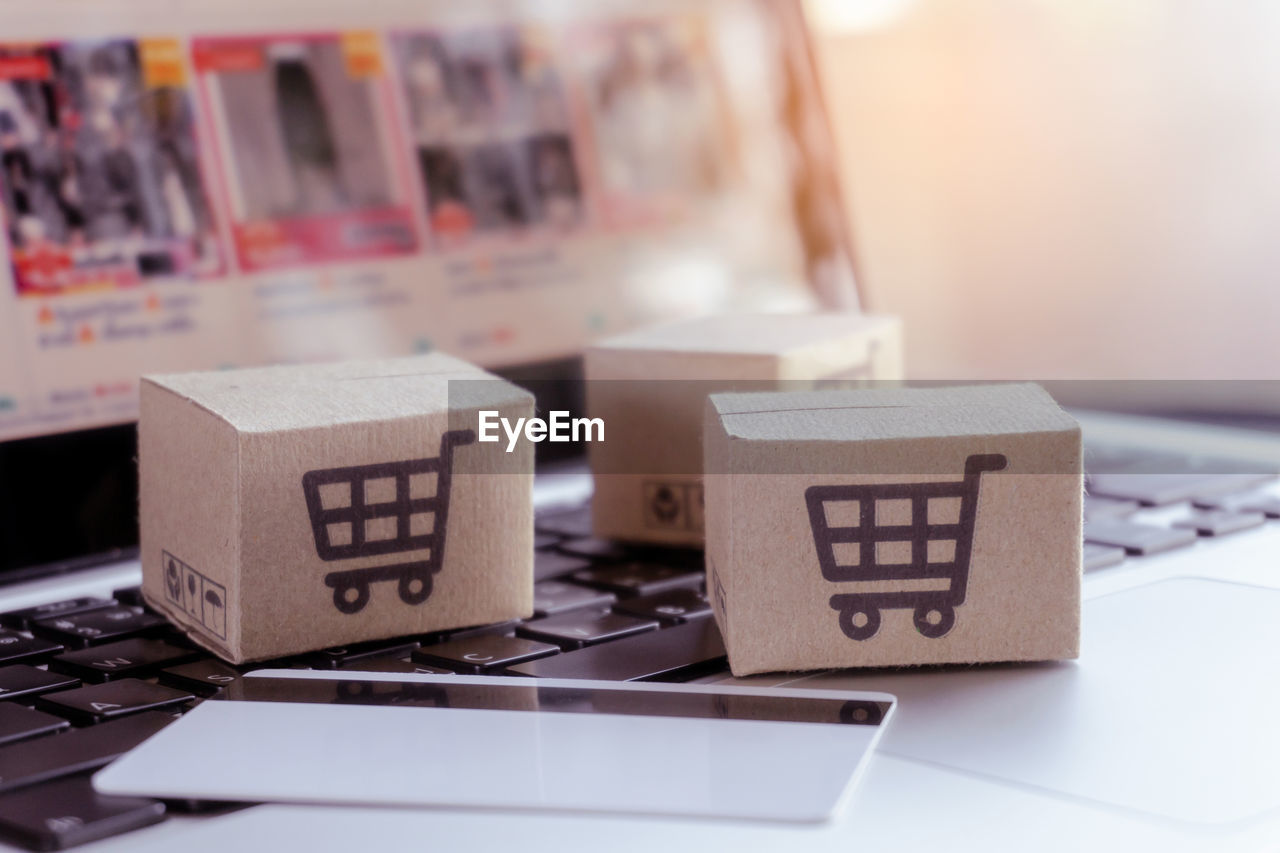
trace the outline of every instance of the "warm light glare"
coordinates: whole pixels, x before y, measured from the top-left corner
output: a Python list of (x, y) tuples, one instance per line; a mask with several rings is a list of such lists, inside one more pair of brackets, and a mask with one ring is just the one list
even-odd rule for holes
[(917, 0), (806, 0), (806, 9), (813, 24), (820, 32), (831, 34), (861, 32), (883, 28), (899, 21)]

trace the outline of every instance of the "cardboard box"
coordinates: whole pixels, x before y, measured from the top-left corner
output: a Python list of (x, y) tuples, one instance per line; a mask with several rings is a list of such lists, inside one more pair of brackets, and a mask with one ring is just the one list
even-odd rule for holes
[(1078, 656), (1080, 626), (1083, 474), (1080, 427), (1035, 385), (993, 385), (980, 387), (712, 395), (706, 404), (706, 502), (708, 586), (734, 674), (847, 667), (1065, 659)]
[(532, 445), (521, 441), (511, 454), (500, 444), (475, 441), (479, 409), (492, 409), (511, 419), (533, 414), (533, 396), (460, 360), (435, 354), (416, 358), (147, 377), (142, 381), (139, 432), (141, 551), (144, 598), (207, 648), (233, 663), (262, 660), (326, 647), (528, 616), (532, 610)]
[(851, 314), (775, 314), (771, 315), (722, 315), (647, 328), (597, 343), (585, 352), (588, 414), (606, 423), (606, 441), (589, 445), (595, 488), (592, 503), (595, 534), (602, 537), (678, 546), (701, 546), (704, 538), (700, 474), (703, 410), (708, 393), (729, 390), (759, 390), (841, 380), (897, 380), (902, 378), (901, 326), (897, 318)]

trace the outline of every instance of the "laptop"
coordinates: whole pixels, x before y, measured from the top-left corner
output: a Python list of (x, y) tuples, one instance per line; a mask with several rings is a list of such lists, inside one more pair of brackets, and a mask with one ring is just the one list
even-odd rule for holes
[[(90, 841), (93, 850), (362, 849), (422, 842), (448, 849), (842, 849), (866, 847), (1272, 849), (1280, 837), (1280, 735), (1274, 725), (1280, 533), (1280, 440), (1261, 431), (1078, 409), (1087, 447), (1084, 651), (1077, 663), (777, 674), (733, 679), (714, 628), (697, 551), (647, 550), (593, 538), (587, 504), (592, 484), (579, 446), (540, 459), (535, 485), (536, 611), (533, 619), (319, 651), (271, 664), (300, 671), (467, 674), (889, 692), (899, 697), (898, 715), (849, 805), (831, 823), (809, 828), (743, 821), (435, 809), (351, 808), (185, 802), (105, 802), (89, 788), (88, 775), (244, 673), (192, 648), (141, 603), (136, 555), (135, 378), (142, 372), (447, 349), (542, 391), (541, 407), (576, 409), (582, 401), (554, 399), (580, 371), (573, 354), (593, 338), (654, 320), (727, 309), (857, 308), (853, 254), (843, 229), (830, 140), (799, 5), (759, 0), (511, 8), (511, 4), (397, 4), (144, 4), (104, 0), (74, 22), (31, 9), (13, 18), (14, 46), (0, 46), (0, 140), (7, 271), (0, 320), (0, 664), (0, 826), (26, 825), (28, 847)], [(654, 109), (686, 127), (677, 140), (653, 140), (643, 120)], [(102, 684), (97, 706), (77, 706), (59, 697), (83, 684)], [(558, 650), (530, 661), (515, 639)], [(251, 19), (254, 26), (228, 34), (225, 20)], [(1072, 399), (1105, 399), (1078, 385)]]

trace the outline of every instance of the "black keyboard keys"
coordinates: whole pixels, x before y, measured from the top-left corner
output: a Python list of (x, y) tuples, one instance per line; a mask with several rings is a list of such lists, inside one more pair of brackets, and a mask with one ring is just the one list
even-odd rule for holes
[(11, 665), (0, 669), (0, 701), (25, 697), (33, 697), (38, 694), (55, 690), (74, 688), (80, 685), (79, 679), (71, 676), (42, 670), (28, 665)]
[(165, 807), (161, 802), (142, 798), (101, 795), (95, 792), (88, 777), (61, 780), (30, 788), (0, 799), (0, 839), (36, 850), (58, 850), (106, 838), (160, 822), (165, 818)]
[(570, 556), (556, 551), (537, 551), (534, 555), (534, 574), (535, 582), (560, 577), (589, 567), (590, 563), (582, 558)]
[(90, 728), (73, 730), (56, 736), (25, 741), (0, 748), (0, 793), (56, 778), (99, 768), (141, 743), (173, 720), (169, 713), (148, 712)]
[(410, 674), (456, 674), (454, 670), (406, 659), (391, 657), (362, 659), (344, 667), (343, 671), (405, 673)]
[(89, 725), (148, 710), (156, 710), (180, 705), (194, 698), (190, 692), (134, 679), (123, 679), (40, 696), (36, 701), (37, 709), (64, 716), (79, 725)]
[(590, 606), (600, 607), (611, 604), (615, 601), (615, 596), (611, 593), (554, 580), (535, 582), (533, 607), (535, 616), (544, 617)]
[(700, 619), (688, 623), (562, 654), (512, 667), (510, 674), (547, 678), (597, 679), (615, 681), (650, 680), (684, 680), (721, 668), (724, 664), (726, 652), (714, 619)]
[(682, 588), (639, 598), (626, 599), (613, 607), (616, 612), (644, 619), (658, 620), (666, 624), (674, 624), (711, 616), (712, 610), (709, 602), (702, 593), (694, 589)]
[(475, 674), (550, 655), (556, 654), (559, 650), (557, 646), (522, 638), (490, 635), (461, 638), (421, 648), (413, 654), (413, 661), (449, 668), (459, 672)]
[(659, 563), (635, 562), (618, 566), (587, 569), (574, 573), (573, 580), (578, 583), (616, 593), (620, 596), (646, 596), (678, 588), (696, 588), (702, 585), (704, 577), (703, 572)]
[(65, 653), (54, 658), (49, 664), (51, 670), (76, 676), (88, 682), (98, 683), (115, 679), (130, 677), (138, 678), (151, 676), (163, 668), (199, 658), (203, 653), (178, 647), (158, 639), (135, 638)]
[(113, 590), (112, 596), (118, 603), (122, 604), (138, 606), (144, 606), (145, 604), (140, 585)]
[(80, 613), (115, 606), (113, 600), (97, 597), (83, 597), (45, 604), (0, 614), (0, 626), (18, 630), (29, 630), (32, 622), (37, 620)]
[(371, 659), (385, 657), (406, 657), (420, 645), (417, 641), (396, 641), (377, 641), (332, 648), (306, 656), (303, 661), (317, 669), (335, 669), (351, 666), (363, 659)]
[(56, 732), (71, 727), (66, 720), (14, 703), (0, 703), (0, 745), (12, 743)]
[(557, 545), (558, 550), (570, 555), (598, 562), (619, 562), (634, 556), (634, 552), (617, 542), (593, 537), (564, 540)]
[(547, 533), (570, 537), (584, 538), (592, 536), (593, 532), (591, 513), (589, 505), (584, 505), (577, 507), (564, 509), (550, 513), (541, 513), (535, 516), (535, 531), (542, 533)]
[(22, 662), (41, 662), (63, 651), (64, 647), (60, 644), (37, 638), (28, 638), (15, 632), (0, 630), (0, 665)]
[(517, 629), (518, 636), (551, 643), (567, 648), (574, 649), (657, 629), (659, 622), (640, 619), (614, 613), (609, 607), (586, 609), (530, 622)]
[(33, 622), (30, 629), (36, 636), (62, 643), (69, 648), (83, 648), (93, 645), (137, 636), (154, 635), (165, 630), (169, 624), (163, 617), (145, 612), (141, 607), (120, 606), (78, 614)]
[(159, 674), (159, 680), (161, 684), (201, 696), (206, 697), (218, 694), (228, 685), (240, 677), (240, 673), (231, 667), (213, 658), (207, 658), (164, 669)]

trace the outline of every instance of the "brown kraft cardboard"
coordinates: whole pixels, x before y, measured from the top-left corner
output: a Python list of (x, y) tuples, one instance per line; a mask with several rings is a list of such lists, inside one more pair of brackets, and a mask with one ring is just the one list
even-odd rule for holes
[(144, 377), (139, 430), (141, 556), (144, 598), (200, 644), (233, 663), (268, 659), (331, 646), (530, 616), (532, 608), (532, 445), (522, 441), (509, 454), (501, 444), (476, 441), (477, 412), (490, 409), (512, 419), (533, 415), (533, 396), (461, 360), (434, 353), (415, 358)]
[(1079, 655), (1083, 480), (1080, 427), (1037, 385), (984, 386), (711, 395), (706, 406), (705, 439), (708, 589), (734, 674), (826, 668), (1068, 659)]
[(721, 315), (650, 327), (597, 343), (586, 351), (587, 405), (590, 416), (604, 420), (607, 440), (589, 445), (595, 486), (592, 503), (594, 531), (600, 537), (677, 546), (701, 546), (704, 538), (701, 443), (703, 410), (708, 393), (729, 390), (763, 390), (774, 384), (789, 387), (826, 380), (897, 380), (903, 377), (901, 327), (897, 318), (856, 314), (819, 314)]

